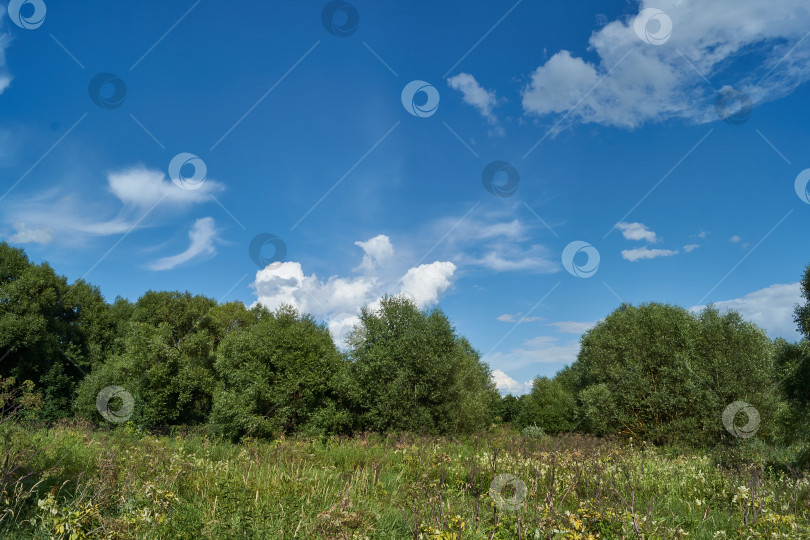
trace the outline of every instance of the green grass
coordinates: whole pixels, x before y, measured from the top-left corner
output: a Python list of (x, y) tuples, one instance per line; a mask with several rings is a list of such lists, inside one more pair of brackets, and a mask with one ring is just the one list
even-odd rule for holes
[[(294, 439), (233, 444), (212, 439), (199, 432), (175, 436), (152, 436), (126, 427), (107, 432), (80, 425), (65, 425), (47, 430), (5, 426), (0, 436), (2, 455), (9, 454), (0, 475), (21, 464), (0, 486), (0, 538), (407, 538), (456, 539), (513, 538), (810, 538), (810, 477), (788, 468), (790, 450), (774, 450), (754, 441), (740, 441), (740, 447), (703, 452), (648, 448), (580, 436), (525, 437), (505, 427), (460, 440), (409, 435), (368, 435), (339, 439)], [(520, 485), (508, 484), (500, 491), (502, 507), (495, 503), (490, 493), (494, 478), (508, 473), (526, 485), (525, 499)]]

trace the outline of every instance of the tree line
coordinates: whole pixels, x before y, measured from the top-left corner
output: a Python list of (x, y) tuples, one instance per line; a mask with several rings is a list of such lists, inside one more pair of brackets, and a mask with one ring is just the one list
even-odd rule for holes
[[(384, 297), (377, 309), (364, 308), (343, 352), (336, 347), (326, 326), (286, 305), (274, 311), (237, 302), (223, 303), (187, 292), (148, 291), (134, 302), (119, 297), (109, 304), (97, 288), (81, 280), (69, 283), (46, 263), (33, 264), (22, 250), (0, 242), (0, 379), (23, 383), (37, 395), (38, 407), (25, 413), (46, 422), (79, 416), (101, 425), (126, 421), (142, 427), (202, 425), (231, 440), (298, 434), (317, 435), (399, 431), (449, 435), (479, 431), (499, 421), (552, 434), (573, 431), (602, 435), (620, 434), (655, 443), (712, 444), (730, 436), (720, 417), (729, 404), (742, 401), (754, 406), (761, 417), (758, 436), (780, 441), (810, 440), (810, 347), (807, 339), (797, 343), (769, 339), (763, 331), (733, 311), (723, 314), (711, 306), (698, 313), (667, 304), (622, 305), (583, 336), (577, 360), (552, 378), (538, 377), (528, 395), (500, 397), (492, 381), (490, 369), (467, 339), (459, 335), (442, 309), (421, 310), (404, 297)], [(810, 265), (801, 283), (805, 304), (796, 307), (796, 321), (802, 334), (810, 339)], [(126, 412), (125, 417), (105, 415), (103, 409)]]

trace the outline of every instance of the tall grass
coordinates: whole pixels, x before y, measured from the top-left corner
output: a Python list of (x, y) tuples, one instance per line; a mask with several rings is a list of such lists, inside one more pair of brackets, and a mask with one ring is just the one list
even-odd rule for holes
[(810, 477), (789, 468), (788, 459), (747, 440), (738, 448), (704, 453), (647, 447), (574, 435), (527, 437), (503, 427), (461, 440), (420, 436), (363, 434), (352, 438), (289, 439), (264, 442), (249, 440), (237, 445), (213, 439), (200, 432), (155, 437), (126, 427), (108, 432), (77, 424), (65, 424), (49, 429), (4, 425), (0, 440), (17, 459), (15, 473), (20, 480), (12, 490), (7, 482), (0, 503), (0, 538), (393, 538), (433, 539), (662, 538), (810, 538)]

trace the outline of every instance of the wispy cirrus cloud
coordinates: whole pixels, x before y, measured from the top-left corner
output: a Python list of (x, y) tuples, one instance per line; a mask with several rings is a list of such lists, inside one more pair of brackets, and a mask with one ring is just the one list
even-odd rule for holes
[[(802, 301), (800, 282), (786, 284), (775, 284), (768, 287), (751, 292), (739, 298), (717, 302), (713, 305), (721, 311), (733, 309), (739, 312), (744, 319), (755, 323), (764, 329), (771, 338), (781, 337), (790, 340), (799, 340), (801, 337), (794, 319), (794, 306)], [(702, 310), (706, 306), (697, 306), (690, 308), (693, 312)]]
[(11, 41), (11, 36), (3, 31), (3, 28), (5, 24), (6, 8), (4, 5), (0, 5), (0, 94), (2, 94), (11, 84), (12, 77), (7, 67), (5, 53)]
[(535, 322), (545, 320), (543, 317), (537, 316), (525, 316), (521, 313), (514, 314), (510, 314), (506, 313), (501, 315), (496, 318), (502, 322), (514, 323), (521, 322)]
[(491, 125), (496, 126), (496, 134), (503, 135), (503, 130), (498, 124), (498, 120), (493, 111), (493, 110), (499, 103), (494, 90), (487, 90), (478, 83), (473, 75), (466, 73), (461, 73), (447, 79), (447, 83), (452, 89), (460, 91), (462, 94), (464, 102), (474, 107)]
[(595, 326), (599, 321), (582, 322), (574, 321), (560, 321), (558, 322), (549, 323), (549, 325), (555, 328), (557, 332), (575, 334), (583, 334)]
[(188, 248), (184, 251), (178, 254), (156, 260), (148, 265), (149, 270), (161, 271), (170, 270), (180, 265), (196, 259), (208, 257), (212, 256), (216, 253), (215, 244), (219, 239), (218, 232), (215, 227), (214, 219), (210, 217), (205, 217), (195, 221), (188, 234), (190, 242)]
[(554, 273), (562, 269), (561, 264), (549, 247), (537, 242), (539, 225), (534, 218), (524, 219), (514, 216), (522, 210), (516, 205), (512, 207), (477, 213), (464, 218), (457, 216), (447, 217), (436, 221), (431, 227), (430, 236), (440, 238), (445, 235), (445, 252), (449, 253), (448, 257), (461, 268), (481, 268), (497, 272), (527, 271), (534, 273)]
[(184, 189), (171, 182), (163, 172), (143, 167), (132, 167), (109, 173), (107, 177), (107, 190), (117, 202), (111, 203), (58, 187), (25, 199), (9, 198), (2, 202), (5, 224), (15, 232), (4, 234), (9, 241), (20, 243), (48, 243), (57, 240), (67, 245), (81, 245), (91, 238), (121, 234), (147, 226), (143, 216), (152, 211), (159, 215), (161, 209), (177, 211), (186, 210), (193, 206), (212, 200), (213, 194), (223, 189), (222, 184), (209, 179), (194, 190)]

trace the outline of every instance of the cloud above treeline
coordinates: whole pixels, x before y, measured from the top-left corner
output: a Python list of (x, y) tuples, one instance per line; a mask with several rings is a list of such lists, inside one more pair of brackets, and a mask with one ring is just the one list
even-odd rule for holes
[(315, 274), (306, 274), (301, 263), (293, 261), (275, 262), (258, 271), (252, 286), (257, 297), (256, 302), (272, 310), (284, 304), (289, 304), (326, 322), (338, 345), (359, 320), (358, 315), (363, 307), (369, 306), (373, 309), (385, 294), (399, 294), (412, 298), (419, 308), (425, 308), (435, 305), (446, 291), (452, 287), (456, 265), (448, 261), (438, 261), (414, 266), (398, 274), (392, 273), (395, 251), (389, 237), (385, 235), (379, 235), (367, 240), (354, 243), (363, 251), (359, 263), (350, 276), (331, 275), (322, 279)]

